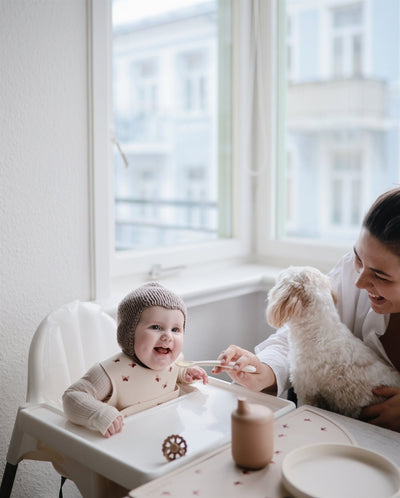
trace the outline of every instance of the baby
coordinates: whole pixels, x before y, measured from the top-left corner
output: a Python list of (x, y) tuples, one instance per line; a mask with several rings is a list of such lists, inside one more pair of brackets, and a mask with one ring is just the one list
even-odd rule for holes
[(186, 308), (184, 302), (176, 295), (157, 283), (149, 283), (128, 294), (121, 302), (118, 308), (118, 319), (117, 338), (122, 351), (114, 356), (93, 366), (83, 377), (69, 387), (63, 394), (64, 413), (71, 422), (98, 431), (107, 438), (123, 429), (123, 417), (146, 409), (175, 398), (179, 395), (179, 383), (186, 384), (198, 380), (208, 383), (207, 373), (201, 368), (197, 367), (183, 369), (174, 364), (177, 359), (182, 359), (182, 351), (186, 319)]

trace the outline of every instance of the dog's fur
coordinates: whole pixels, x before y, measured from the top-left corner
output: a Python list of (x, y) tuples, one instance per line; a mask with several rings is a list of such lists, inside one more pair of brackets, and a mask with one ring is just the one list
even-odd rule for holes
[(353, 335), (341, 321), (336, 308), (329, 278), (314, 267), (290, 267), (278, 276), (277, 283), (268, 293), (267, 321), (273, 327), (278, 328), (285, 324), (289, 324), (289, 346), (290, 378), (300, 404), (308, 404), (356, 418), (363, 407), (383, 400), (372, 394), (372, 388), (381, 385), (400, 387), (400, 373), (381, 359), (374, 351)]

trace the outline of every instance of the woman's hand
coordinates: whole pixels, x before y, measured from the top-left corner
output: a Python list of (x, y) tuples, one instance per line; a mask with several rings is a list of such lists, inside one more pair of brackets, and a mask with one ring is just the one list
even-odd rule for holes
[[(221, 367), (214, 367), (212, 371), (213, 374), (218, 374), (224, 371), (237, 383), (253, 391), (260, 391), (267, 388), (276, 388), (276, 379), (273, 370), (266, 364), (262, 363), (256, 355), (246, 350), (235, 345), (231, 345), (216, 358), (221, 361)], [(256, 369), (256, 373), (251, 373), (243, 372), (242, 370), (246, 365), (253, 365)], [(224, 365), (228, 365), (231, 361), (235, 362), (233, 369), (224, 369)]]
[(364, 407), (360, 415), (360, 419), (372, 424), (380, 426), (395, 431), (400, 432), (400, 388), (387, 386), (381, 386), (373, 389), (372, 391), (375, 395), (387, 398), (382, 402)]
[(118, 416), (110, 425), (104, 435), (107, 438), (122, 431), (124, 424), (123, 418), (122, 416)]
[(187, 368), (185, 374), (185, 381), (189, 383), (193, 382), (197, 380), (202, 380), (203, 384), (208, 384), (208, 376), (206, 371), (202, 368), (195, 366), (196, 367)]

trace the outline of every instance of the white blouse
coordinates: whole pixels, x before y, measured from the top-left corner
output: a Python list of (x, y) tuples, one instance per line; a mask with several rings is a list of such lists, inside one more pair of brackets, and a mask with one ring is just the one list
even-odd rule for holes
[[(348, 252), (329, 273), (335, 291), (337, 295), (337, 308), (341, 319), (353, 333), (391, 365), (392, 365), (379, 339), (385, 332), (389, 322), (390, 314), (379, 314), (373, 311), (366, 291), (358, 289), (355, 285), (357, 275), (353, 263), (353, 252)], [(278, 391), (278, 396), (289, 388), (288, 337), (287, 339), (288, 325), (279, 329), (263, 342), (256, 346), (255, 351), (259, 359), (270, 366), (276, 375)]]

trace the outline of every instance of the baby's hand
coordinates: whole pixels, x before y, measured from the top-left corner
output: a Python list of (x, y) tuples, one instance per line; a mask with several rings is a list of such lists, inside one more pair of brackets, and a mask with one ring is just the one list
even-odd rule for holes
[(186, 382), (190, 383), (195, 381), (198, 380), (202, 380), (204, 385), (209, 383), (208, 382), (208, 377), (207, 372), (203, 369), (199, 367), (195, 366), (196, 367), (187, 368), (185, 374), (185, 378)]
[(122, 416), (118, 416), (110, 425), (104, 435), (107, 438), (122, 431), (124, 424), (123, 418)]

